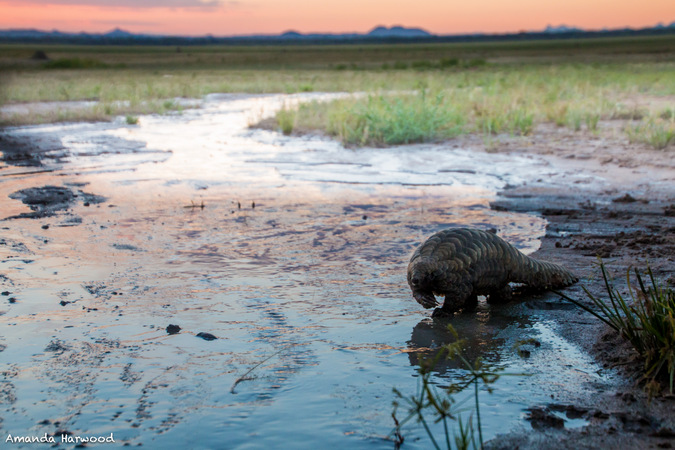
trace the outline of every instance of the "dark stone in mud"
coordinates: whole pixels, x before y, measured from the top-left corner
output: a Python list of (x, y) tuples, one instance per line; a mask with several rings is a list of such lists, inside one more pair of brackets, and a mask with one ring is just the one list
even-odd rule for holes
[(549, 404), (549, 409), (553, 411), (565, 413), (566, 417), (570, 419), (574, 419), (585, 418), (589, 413), (589, 409), (585, 408), (574, 405), (554, 404)]
[(75, 198), (74, 193), (69, 189), (64, 187), (50, 186), (48, 186), (24, 189), (10, 194), (10, 198), (21, 200), (25, 204), (29, 205), (32, 210), (37, 210), (41, 207), (61, 207), (65, 209)]
[(218, 339), (217, 337), (212, 334), (203, 332), (201, 332), (196, 335), (196, 336), (205, 340), (210, 341)]
[(561, 418), (552, 413), (548, 408), (535, 407), (530, 409), (526, 418), (531, 424), (533, 428), (537, 430), (551, 428), (557, 428), (559, 429), (564, 428), (564, 419)]
[(75, 199), (74, 193), (69, 189), (64, 187), (50, 186), (30, 188), (17, 191), (9, 195), (10, 198), (21, 200), (24, 204), (28, 205), (33, 212), (31, 213), (23, 213), (18, 216), (10, 217), (11, 218), (37, 218), (48, 217), (54, 215), (56, 211), (66, 210)]
[[(19, 190), (9, 195), (10, 198), (20, 200), (30, 208), (34, 212), (28, 213), (23, 213), (17, 216), (10, 217), (7, 219), (22, 218), (39, 218), (53, 216), (56, 212), (67, 210), (74, 201), (78, 198), (85, 202), (92, 203), (101, 203), (105, 201), (106, 197), (80, 191), (77, 193), (66, 187), (54, 186), (48, 185), (41, 187), (36, 187)], [(69, 223), (70, 225), (81, 223), (81, 219), (73, 218), (74, 222)]]
[(613, 198), (612, 202), (617, 203), (632, 203), (638, 201), (637, 199), (630, 195), (631, 194), (626, 193), (625, 195), (617, 198)]
[(56, 158), (60, 157), (64, 149), (60, 139), (54, 137), (42, 136), (38, 138), (31, 136), (9, 135), (0, 133), (0, 152), (2, 152), (0, 160), (9, 165), (28, 167), (35, 167), (42, 166), (42, 160), (47, 157)]
[(53, 340), (45, 347), (44, 352), (49, 352), (62, 353), (70, 349), (69, 348), (69, 347), (65, 345), (62, 341), (58, 340)]
[(672, 429), (667, 427), (662, 427), (657, 430), (657, 431), (653, 433), (653, 436), (659, 437), (674, 438), (675, 438), (675, 430)]
[(118, 250), (137, 251), (144, 251), (140, 248), (129, 244), (119, 244), (115, 243), (117, 244), (112, 244), (112, 247)]
[(74, 216), (76, 217), (72, 217), (68, 218), (58, 225), (58, 226), (63, 227), (70, 227), (79, 225), (83, 222), (81, 217)]
[(166, 332), (170, 335), (177, 334), (180, 332), (181, 328), (180, 326), (172, 324), (171, 324), (166, 327)]

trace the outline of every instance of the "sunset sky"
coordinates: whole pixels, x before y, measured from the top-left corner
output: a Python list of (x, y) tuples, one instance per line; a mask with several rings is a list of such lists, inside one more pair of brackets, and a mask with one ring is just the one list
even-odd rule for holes
[(256, 34), (274, 34), (290, 30), (302, 32), (366, 32), (378, 25), (393, 26), (420, 27), (437, 34), (453, 34), (473, 32), (515, 32), (523, 30), (540, 30), (549, 25), (557, 26), (562, 24), (590, 29), (652, 26), (661, 22), (667, 25), (675, 20), (675, 0), (413, 0), (56, 0), (0, 0), (0, 29), (15, 28), (35, 28), (45, 30), (105, 32), (117, 27), (136, 33), (191, 35), (211, 34), (217, 36)]

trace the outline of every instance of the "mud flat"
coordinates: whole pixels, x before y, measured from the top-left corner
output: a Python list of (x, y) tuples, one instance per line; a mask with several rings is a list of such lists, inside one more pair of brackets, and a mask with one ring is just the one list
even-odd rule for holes
[[(11, 128), (2, 133), (0, 277), (0, 319), (6, 332), (0, 339), (2, 431), (6, 435), (114, 435), (116, 442), (178, 448), (189, 446), (248, 448), (314, 447), (391, 448), (393, 387), (414, 394), (419, 353), (430, 352), (451, 338), (442, 321), (435, 321), (411, 299), (404, 272), (412, 250), (428, 235), (454, 224), (492, 229), (524, 251), (571, 267), (591, 289), (599, 289), (595, 254), (600, 252), (617, 275), (631, 262), (646, 255), (659, 276), (671, 278), (673, 247), (673, 167), (664, 162), (626, 167), (577, 152), (574, 158), (553, 157), (515, 140), (489, 152), (473, 137), (442, 144), (351, 151), (328, 139), (314, 136), (292, 137), (247, 127), (290, 102), (331, 97), (314, 94), (291, 96), (207, 96), (200, 109), (169, 117), (141, 116), (138, 124), (73, 124)], [(601, 446), (616, 442), (658, 446), (672, 439), (672, 399), (663, 396), (649, 405), (629, 373), (612, 365), (600, 327), (591, 317), (549, 294), (526, 298), (495, 308), (481, 303), (476, 313), (453, 317), (453, 326), (469, 340), (467, 352), (526, 377), (503, 377), (493, 394), (481, 393), (484, 434), (493, 446)], [(420, 428), (404, 428), (405, 448), (428, 448), (429, 442)], [(435, 379), (441, 385), (464, 370), (450, 363), (438, 367)], [(532, 337), (541, 344), (526, 358), (513, 351), (515, 343)], [(559, 136), (547, 142), (538, 142), (545, 149), (567, 141)], [(579, 286), (569, 292), (581, 298)]]

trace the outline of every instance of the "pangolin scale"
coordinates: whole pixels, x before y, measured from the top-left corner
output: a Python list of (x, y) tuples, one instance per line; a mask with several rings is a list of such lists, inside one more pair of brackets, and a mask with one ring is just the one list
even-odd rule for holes
[(576, 276), (560, 265), (536, 260), (523, 254), (516, 248), (493, 233), (471, 228), (454, 228), (441, 231), (433, 235), (415, 250), (408, 266), (407, 277), (414, 299), (427, 309), (438, 306), (435, 295), (444, 296), (445, 300), (442, 307), (434, 310), (434, 316), (450, 315), (459, 309), (475, 307), (478, 295), (487, 295), (490, 303), (509, 301), (511, 294), (510, 282), (524, 284), (537, 289), (553, 289), (565, 287), (579, 281)]

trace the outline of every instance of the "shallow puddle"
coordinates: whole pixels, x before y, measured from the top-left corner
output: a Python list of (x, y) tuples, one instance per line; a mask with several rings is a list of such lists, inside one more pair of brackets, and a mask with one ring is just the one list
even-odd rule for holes
[[(66, 431), (79, 435), (114, 436), (116, 442), (168, 448), (315, 448), (391, 448), (393, 387), (413, 395), (417, 386), (418, 353), (429, 353), (452, 338), (443, 321), (432, 321), (411, 296), (404, 276), (410, 253), (427, 236), (450, 225), (492, 228), (527, 253), (537, 249), (546, 224), (538, 217), (490, 210), (489, 203), (499, 188), (541, 163), (505, 155), (475, 155), (466, 150), (429, 145), (384, 149), (349, 150), (322, 138), (292, 138), (247, 127), (287, 102), (324, 97), (307, 95), (254, 97), (210, 96), (200, 109), (169, 117), (141, 117), (139, 127), (119, 124), (27, 127), (11, 130), (15, 135), (61, 140), (60, 158), (40, 168), (5, 166), (0, 171), (0, 207), (5, 218), (27, 212), (27, 206), (8, 195), (29, 187), (66, 186), (78, 196), (69, 209), (40, 219), (15, 219), (3, 221), (0, 267), (2, 337), (0, 341), (2, 427), (5, 435), (37, 435)], [(593, 385), (610, 383), (588, 357), (556, 335), (556, 326), (534, 302), (492, 307), (481, 304), (477, 313), (458, 316), (450, 322), (468, 342), (466, 352), (519, 375), (500, 378), (492, 394), (480, 393), (484, 439), (524, 426), (524, 408), (579, 393)], [(404, 427), (405, 448), (428, 448), (430, 442), (419, 426)], [(464, 369), (445, 362), (436, 369), (435, 382), (444, 386)], [(516, 350), (517, 342), (531, 338), (540, 343), (525, 357)], [(97, 204), (82, 201), (85, 192), (107, 198)], [(179, 333), (168, 334), (168, 325), (179, 325)]]

